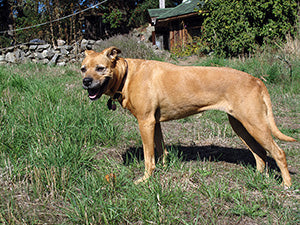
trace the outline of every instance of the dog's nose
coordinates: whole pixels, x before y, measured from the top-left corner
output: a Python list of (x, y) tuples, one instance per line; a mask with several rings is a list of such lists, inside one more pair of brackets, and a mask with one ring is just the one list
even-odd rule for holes
[(93, 78), (89, 77), (87, 77), (83, 79), (83, 85), (87, 87), (88, 87), (92, 84), (93, 80)]

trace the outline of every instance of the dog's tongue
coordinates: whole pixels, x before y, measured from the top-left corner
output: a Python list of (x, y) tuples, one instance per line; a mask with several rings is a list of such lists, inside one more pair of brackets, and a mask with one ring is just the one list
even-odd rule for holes
[(90, 100), (91, 99), (95, 99), (97, 97), (97, 93), (96, 95), (89, 95)]
[(89, 89), (88, 92), (90, 100), (91, 99), (95, 99), (98, 95), (100, 91), (101, 90)]

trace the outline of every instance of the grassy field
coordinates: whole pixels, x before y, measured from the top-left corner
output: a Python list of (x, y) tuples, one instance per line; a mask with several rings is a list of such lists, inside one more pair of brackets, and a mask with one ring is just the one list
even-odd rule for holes
[[(229, 124), (225, 113), (212, 111), (177, 121), (164, 123), (162, 127), (170, 155), (166, 169), (159, 163), (154, 175), (146, 184), (134, 185), (133, 181), (141, 176), (144, 169), (141, 142), (135, 119), (119, 106), (116, 112), (109, 111), (106, 106), (107, 97), (102, 97), (99, 101), (91, 102), (82, 88), (78, 64), (65, 67), (51, 67), (33, 64), (0, 67), (0, 223), (5, 224), (281, 224), (300, 224), (299, 200), (300, 176), (299, 165), (300, 147), (299, 143), (277, 142), (286, 151), (289, 167), (294, 185), (286, 191), (280, 186), (281, 178), (274, 159), (268, 158), (268, 175), (256, 173), (254, 158), (233, 132)], [(248, 72), (265, 80), (273, 102), (273, 108), (278, 126), (284, 133), (299, 140), (300, 84), (300, 60), (291, 61), (293, 67), (292, 74), (284, 61), (261, 57), (234, 59), (204, 58), (189, 62), (190, 58), (176, 63), (200, 65), (229, 66)], [(113, 172), (117, 178), (110, 183), (106, 181), (105, 176)]]

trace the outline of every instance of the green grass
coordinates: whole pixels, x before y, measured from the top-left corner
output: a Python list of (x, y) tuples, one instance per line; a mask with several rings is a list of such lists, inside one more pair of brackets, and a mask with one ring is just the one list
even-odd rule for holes
[[(299, 143), (279, 143), (286, 152), (294, 185), (290, 190), (284, 190), (280, 185), (280, 174), (273, 165), (269, 170), (269, 176), (257, 173), (251, 162), (251, 153), (247, 151), (232, 131), (228, 123), (226, 114), (214, 111), (195, 116), (175, 122), (163, 123), (163, 129), (170, 154), (167, 167), (158, 164), (154, 176), (146, 184), (134, 185), (133, 181), (143, 175), (144, 168), (141, 150), (141, 142), (135, 119), (119, 106), (116, 112), (109, 111), (106, 106), (107, 97), (103, 97), (95, 102), (91, 102), (82, 88), (78, 64), (65, 67), (51, 67), (33, 64), (24, 64), (5, 67), (0, 67), (0, 207), (0, 223), (7, 224), (195, 224), (246, 224), (296, 224), (300, 222), (299, 213)], [(280, 129), (287, 134), (299, 139), (299, 81), (297, 77), (290, 86), (282, 79), (266, 81), (274, 104), (274, 111)], [(229, 66), (248, 71), (259, 77), (259, 64), (268, 71), (274, 70), (278, 75), (282, 67), (273, 67), (255, 59), (244, 62), (224, 59), (206, 59), (200, 64)], [(105, 174), (113, 173), (117, 176), (113, 183), (108, 183), (105, 179)]]

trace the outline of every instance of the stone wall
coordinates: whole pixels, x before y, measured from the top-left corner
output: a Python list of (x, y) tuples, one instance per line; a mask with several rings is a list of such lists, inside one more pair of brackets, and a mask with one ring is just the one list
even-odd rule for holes
[(87, 40), (83, 39), (80, 43), (76, 43), (72, 45), (66, 45), (64, 40), (57, 40), (58, 46), (53, 46), (40, 40), (35, 40), (31, 42), (22, 44), (16, 46), (10, 47), (4, 49), (0, 49), (0, 65), (14, 64), (21, 63), (32, 62), (45, 64), (52, 65), (57, 65), (62, 66), (68, 63), (72, 63), (77, 62), (82, 60), (84, 56), (84, 51), (87, 49), (94, 49), (103, 41), (101, 40), (96, 41), (92, 40)]

